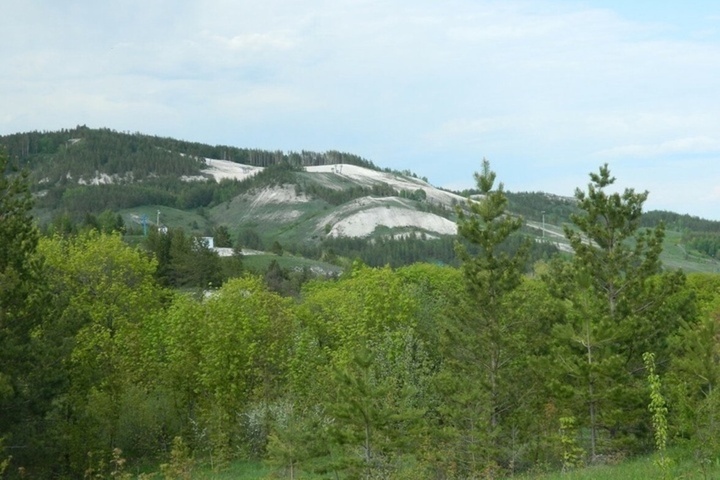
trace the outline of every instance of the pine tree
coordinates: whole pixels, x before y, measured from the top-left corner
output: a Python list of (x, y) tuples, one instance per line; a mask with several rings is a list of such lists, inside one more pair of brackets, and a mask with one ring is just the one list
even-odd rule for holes
[[(0, 412), (0, 439), (10, 432), (21, 436), (31, 429), (31, 423), (38, 418), (33, 416), (33, 409), (43, 409), (43, 402), (38, 398), (40, 393), (35, 387), (37, 366), (33, 360), (31, 342), (33, 330), (42, 320), (42, 301), (43, 283), (39, 264), (34, 256), (38, 240), (38, 234), (31, 215), (32, 201), (26, 173), (10, 175), (7, 156), (0, 150)], [(15, 437), (12, 441), (24, 441)]]
[[(508, 297), (521, 283), (523, 270), (530, 244), (524, 240), (516, 252), (508, 254), (504, 247), (511, 235), (521, 228), (522, 220), (506, 213), (507, 201), (502, 182), (494, 189), (496, 176), (487, 160), (483, 160), (482, 171), (474, 174), (481, 198), (468, 200), (465, 208), (458, 207), (458, 234), (466, 243), (457, 243), (456, 249), (461, 262), (468, 294), (467, 301), (458, 312), (459, 320), (455, 339), (464, 358), (455, 365), (465, 364), (476, 378), (458, 392), (459, 398), (472, 399), (471, 403), (484, 406), (482, 416), (471, 423), (476, 431), (478, 424), (483, 426), (477, 434), (483, 437), (479, 439), (473, 434), (474, 442), (481, 446), (481, 453), (485, 456), (484, 467), (492, 469), (504, 460), (500, 454), (505, 417), (519, 405), (511, 393), (517, 381), (511, 373), (516, 360), (523, 350), (521, 339), (524, 327), (512, 314), (507, 302)], [(476, 384), (482, 390), (478, 392), (461, 392), (466, 387), (475, 388)], [(466, 244), (472, 245), (479, 250), (476, 255), (471, 254)]]
[(637, 193), (632, 189), (625, 189), (623, 193), (606, 193), (607, 188), (615, 183), (606, 164), (597, 173), (591, 173), (587, 193), (577, 188), (575, 196), (582, 214), (570, 216), (576, 227), (565, 226), (565, 234), (575, 253), (570, 265), (557, 263), (548, 281), (555, 286), (555, 293), (570, 305), (566, 323), (555, 328), (557, 343), (554, 353), (565, 385), (565, 396), (590, 430), (589, 452), (592, 460), (612, 443), (626, 445), (633, 438), (640, 438), (647, 429), (647, 417), (643, 403), (643, 352), (653, 352), (665, 361), (668, 355), (666, 341), (669, 335), (676, 330), (684, 313), (682, 300), (674, 302), (684, 282), (684, 276), (678, 272), (662, 273), (660, 258), (665, 229), (662, 224), (653, 229), (640, 229), (642, 207), (648, 196), (647, 192)]

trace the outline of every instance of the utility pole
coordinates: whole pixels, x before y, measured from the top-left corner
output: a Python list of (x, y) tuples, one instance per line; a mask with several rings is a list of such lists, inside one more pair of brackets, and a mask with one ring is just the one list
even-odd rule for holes
[(545, 211), (542, 211), (542, 237), (544, 240), (545, 236)]

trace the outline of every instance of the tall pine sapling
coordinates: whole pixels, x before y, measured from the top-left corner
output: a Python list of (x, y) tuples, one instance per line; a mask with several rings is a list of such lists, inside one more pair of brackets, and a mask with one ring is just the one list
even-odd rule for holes
[(621, 193), (608, 193), (615, 181), (606, 164), (597, 173), (591, 173), (587, 192), (577, 189), (575, 194), (581, 214), (570, 216), (575, 227), (565, 226), (565, 234), (575, 254), (569, 263), (558, 263), (548, 280), (555, 292), (568, 306), (567, 322), (556, 325), (554, 330), (556, 341), (554, 355), (566, 388), (573, 391), (568, 406), (590, 434), (590, 456), (594, 461), (606, 446), (608, 451), (615, 451), (613, 444), (627, 448), (646, 431), (643, 408), (644, 385), (642, 352), (654, 350), (660, 358), (667, 359), (667, 338), (676, 331), (685, 312), (683, 301), (673, 301), (685, 280), (681, 272), (662, 272), (660, 257), (664, 235), (664, 225), (649, 229), (640, 229), (641, 209), (649, 194), (626, 189)]
[(513, 317), (507, 304), (508, 295), (521, 284), (523, 268), (527, 259), (530, 245), (528, 240), (521, 242), (518, 250), (514, 252), (505, 251), (506, 241), (522, 227), (522, 219), (508, 214), (506, 210), (508, 200), (502, 183), (495, 185), (496, 175), (487, 160), (483, 160), (481, 172), (476, 172), (474, 176), (481, 197), (477, 199), (468, 199), (466, 206), (457, 206), (458, 224), (458, 234), (462, 241), (457, 243), (456, 250), (461, 262), (467, 288), (467, 303), (459, 314), (467, 343), (465, 350), (472, 352), (470, 361), (476, 364), (477, 384), (482, 388), (489, 401), (480, 423), (485, 424), (487, 438), (480, 442), (486, 446), (486, 467), (503, 461), (499, 456), (503, 415), (507, 416), (514, 409), (519, 408), (517, 396), (513, 394), (513, 366), (523, 350), (521, 333), (524, 327)]

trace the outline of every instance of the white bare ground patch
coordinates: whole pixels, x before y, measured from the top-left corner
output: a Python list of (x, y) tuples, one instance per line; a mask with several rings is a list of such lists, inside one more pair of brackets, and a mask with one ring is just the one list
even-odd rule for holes
[[(221, 257), (230, 257), (236, 255), (236, 251), (234, 248), (226, 247), (215, 247), (213, 250)], [(245, 256), (258, 255), (265, 254), (266, 252), (256, 250), (248, 249), (241, 249), (240, 254)]]
[(309, 198), (303, 193), (297, 195), (294, 185), (282, 185), (284, 186), (268, 187), (263, 189), (257, 194), (253, 196), (253, 200), (250, 206), (251, 209), (271, 204), (283, 204), (304, 203), (309, 201)]
[(383, 226), (389, 228), (413, 228), (442, 235), (454, 235), (456, 231), (456, 223), (433, 213), (416, 211), (410, 208), (407, 200), (395, 197), (383, 198), (363, 197), (345, 205), (337, 211), (325, 217), (319, 221), (318, 228), (322, 229), (326, 224), (331, 226), (328, 235), (334, 237), (365, 237), (373, 233), (377, 227)]
[[(256, 174), (264, 168), (260, 167), (250, 166), (230, 161), (205, 158), (205, 162), (209, 168), (201, 170), (202, 172), (213, 177), (218, 182), (224, 179), (230, 179), (243, 180)], [(196, 179), (202, 179), (205, 177), (184, 177), (183, 179), (191, 180)]]
[(426, 212), (420, 212), (398, 207), (375, 207), (351, 215), (334, 224), (328, 235), (335, 237), (343, 236), (350, 237), (365, 237), (373, 233), (377, 227), (382, 226), (390, 228), (403, 228), (412, 227), (437, 233), (443, 235), (453, 235), (457, 231), (455, 223), (438, 215)]
[[(249, 201), (250, 203), (246, 210), (245, 215), (257, 220), (263, 220), (277, 222), (291, 221), (302, 216), (304, 212), (300, 210), (290, 208), (291, 205), (301, 204), (311, 200), (304, 194), (297, 195), (294, 185), (285, 185), (283, 186), (267, 187), (257, 192), (248, 192), (238, 197), (233, 201)], [(285, 208), (266, 211), (262, 208), (269, 205), (284, 205)]]
[[(78, 185), (107, 185), (113, 183), (118, 183), (121, 181), (132, 181), (132, 173), (129, 173), (123, 178), (118, 175), (109, 175), (106, 173), (100, 173), (96, 171), (95, 173), (95, 177), (90, 179), (91, 180), (86, 180), (83, 178), (78, 179)], [(69, 173), (68, 174), (68, 178), (72, 178)]]
[(457, 203), (466, 200), (461, 196), (438, 189), (432, 186), (423, 180), (411, 177), (406, 177), (384, 172), (377, 171), (354, 165), (344, 164), (342, 165), (333, 165), (311, 166), (305, 167), (307, 172), (326, 173), (330, 173), (349, 178), (357, 183), (369, 186), (380, 183), (386, 183), (396, 189), (412, 191), (419, 189), (424, 190), (428, 201), (447, 205), (451, 205), (454, 199)]

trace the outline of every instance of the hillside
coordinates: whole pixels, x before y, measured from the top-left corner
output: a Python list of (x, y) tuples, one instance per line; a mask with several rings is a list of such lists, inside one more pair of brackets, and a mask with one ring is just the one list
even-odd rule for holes
[[(46, 229), (63, 222), (79, 223), (108, 211), (121, 214), (128, 235), (141, 235), (144, 227), (158, 223), (171, 228), (181, 228), (194, 235), (212, 236), (219, 227), (227, 229), (234, 244), (240, 244), (250, 236), (260, 238), (256, 247), (267, 249), (276, 241), (285, 249), (310, 258), (359, 257), (371, 265), (390, 264), (396, 266), (421, 260), (454, 263), (455, 207), (474, 192), (451, 192), (435, 187), (413, 173), (384, 170), (355, 155), (338, 152), (273, 152), (225, 146), (215, 146), (139, 134), (78, 127), (56, 132), (26, 132), (0, 137), (16, 166), (28, 169), (36, 202), (36, 218)], [(668, 228), (665, 263), (692, 271), (717, 271), (713, 242), (720, 233), (720, 223), (665, 212), (650, 212), (643, 218), (647, 227), (664, 220)], [(566, 250), (562, 227), (576, 211), (573, 199), (540, 192), (526, 193), (508, 192), (510, 212), (526, 219), (525, 234), (536, 238), (532, 261)]]

